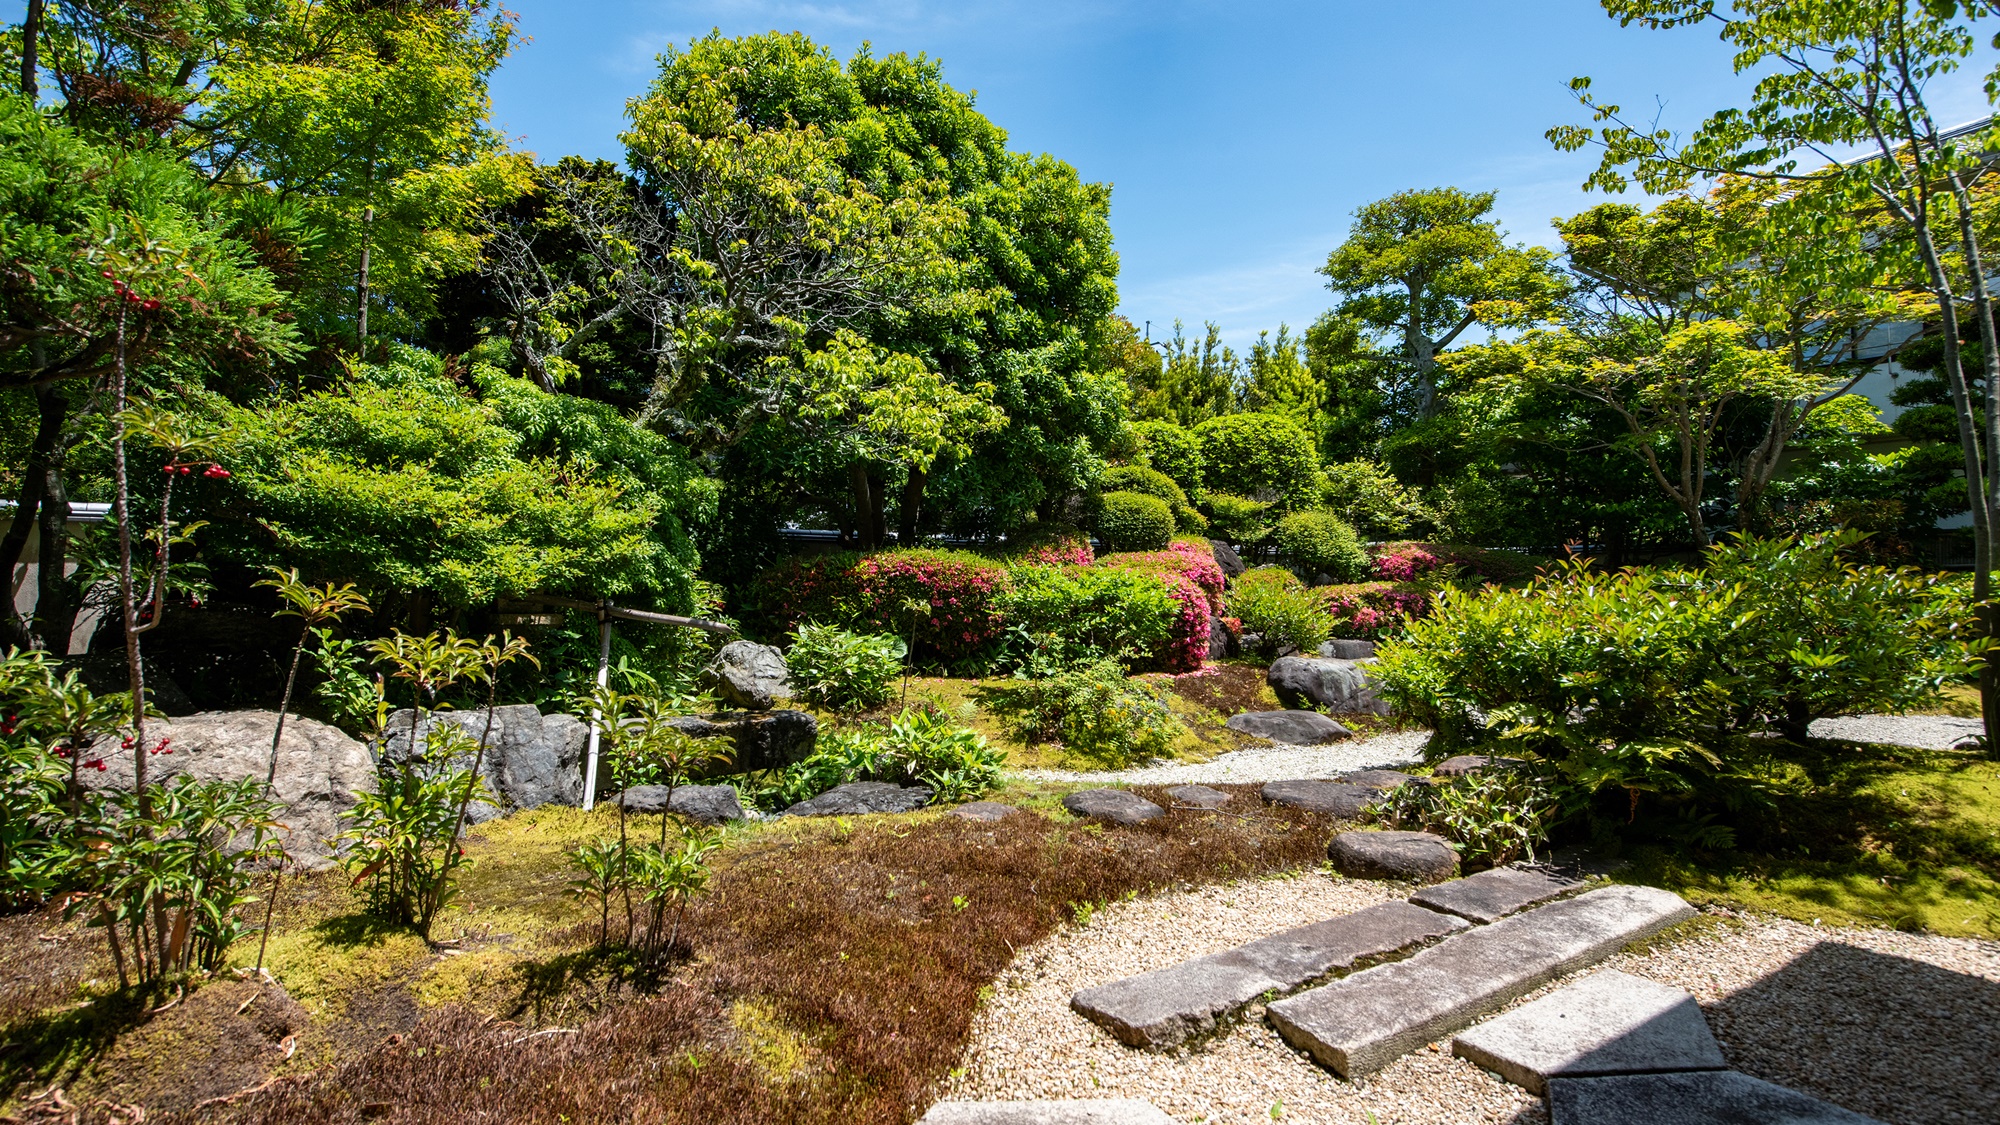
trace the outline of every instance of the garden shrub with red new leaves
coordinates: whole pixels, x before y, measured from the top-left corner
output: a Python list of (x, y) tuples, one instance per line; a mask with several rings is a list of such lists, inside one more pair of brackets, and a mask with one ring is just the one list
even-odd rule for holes
[(954, 666), (975, 662), (999, 638), (1003, 625), (999, 604), (1009, 585), (1006, 568), (993, 560), (964, 551), (917, 549), (858, 555), (850, 553), (794, 558), (767, 571), (756, 582), (757, 600), (772, 631), (789, 633), (804, 621), (836, 624), (853, 631), (910, 638), (913, 624), (907, 601), (927, 604), (929, 612), (915, 616), (913, 661), (925, 659)]
[(1399, 635), (1410, 621), (1422, 619), (1429, 614), (1432, 595), (1430, 590), (1418, 583), (1366, 582), (1322, 587), (1315, 591), (1323, 597), (1334, 618), (1333, 636), (1360, 639), (1376, 639)]

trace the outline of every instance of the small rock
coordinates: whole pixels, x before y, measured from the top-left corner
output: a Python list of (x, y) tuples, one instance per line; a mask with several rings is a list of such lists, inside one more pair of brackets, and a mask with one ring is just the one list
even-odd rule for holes
[(1223, 659), (1237, 654), (1239, 642), (1219, 615), (1211, 615), (1209, 619), (1209, 638), (1207, 654), (1208, 659), (1214, 660)]
[(1379, 791), (1363, 786), (1324, 780), (1288, 780), (1268, 783), (1261, 788), (1261, 796), (1267, 802), (1348, 819), (1358, 818), (1367, 806), (1379, 798)]
[(1489, 767), (1512, 768), (1526, 763), (1519, 759), (1475, 754), (1452, 756), (1436, 766), (1433, 772), (1436, 777), (1453, 778), (1467, 776)]
[(1281, 743), (1299, 745), (1316, 745), (1351, 737), (1351, 731), (1337, 721), (1315, 712), (1299, 710), (1248, 712), (1233, 716), (1225, 722), (1225, 728), (1236, 732)]
[(984, 822), (995, 822), (1003, 820), (1019, 811), (1015, 806), (991, 801), (979, 801), (955, 807), (949, 811), (948, 815), (971, 821)]
[(1391, 713), (1388, 704), (1377, 696), (1362, 665), (1355, 661), (1301, 656), (1285, 656), (1274, 662), (1267, 673), (1267, 682), (1287, 708), (1295, 709), (1316, 706), (1335, 713), (1371, 713), (1385, 715)]
[[(699, 823), (711, 826), (746, 819), (735, 787), (727, 785), (677, 786), (671, 790), (671, 810)], [(634, 786), (622, 795), (621, 802), (629, 812), (645, 815), (659, 814), (667, 806), (669, 787), (658, 785)]]
[(885, 782), (848, 782), (787, 808), (785, 815), (798, 816), (857, 815), (910, 812), (922, 807), (929, 802), (933, 791), (923, 786), (901, 787)]
[(1077, 817), (1107, 819), (1119, 824), (1135, 825), (1163, 816), (1165, 812), (1160, 806), (1126, 790), (1116, 789), (1095, 789), (1071, 793), (1061, 801), (1064, 808)]
[(1319, 657), (1353, 661), (1373, 658), (1376, 654), (1376, 642), (1368, 640), (1336, 638), (1323, 643), (1318, 650)]
[(1212, 551), (1216, 562), (1223, 572), (1226, 579), (1232, 579), (1246, 571), (1246, 565), (1236, 551), (1226, 542), (1219, 540), (1210, 540)]
[(1416, 779), (1410, 775), (1399, 771), (1382, 769), (1375, 769), (1355, 772), (1339, 779), (1349, 784), (1362, 786), (1382, 792), (1391, 791)]
[(778, 700), (789, 698), (788, 670), (781, 652), (774, 647), (741, 640), (726, 644), (702, 674), (702, 682), (715, 690), (732, 706), (753, 711), (769, 711)]
[(1231, 798), (1231, 794), (1203, 785), (1182, 785), (1166, 789), (1167, 795), (1180, 805), (1188, 805), (1201, 809), (1213, 811), (1223, 808)]
[(1329, 844), (1328, 856), (1337, 870), (1352, 877), (1431, 883), (1451, 878), (1458, 873), (1458, 853), (1447, 841), (1430, 833), (1403, 831), (1350, 831), (1337, 834)]

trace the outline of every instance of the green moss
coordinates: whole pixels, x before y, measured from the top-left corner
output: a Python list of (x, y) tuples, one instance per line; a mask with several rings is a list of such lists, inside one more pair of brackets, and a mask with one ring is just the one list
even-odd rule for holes
[(740, 1037), (740, 1048), (769, 1083), (789, 1082), (808, 1076), (819, 1053), (812, 1041), (789, 1025), (775, 1006), (760, 1000), (744, 999), (732, 1003), (728, 1010), (728, 1020)]

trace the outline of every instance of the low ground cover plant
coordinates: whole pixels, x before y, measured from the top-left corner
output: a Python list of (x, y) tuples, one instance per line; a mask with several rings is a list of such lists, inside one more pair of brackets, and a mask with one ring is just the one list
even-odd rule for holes
[(1029, 745), (1052, 744), (1078, 756), (1121, 766), (1167, 755), (1172, 742), (1186, 731), (1154, 685), (1127, 677), (1119, 662), (1107, 658), (1061, 669), (1035, 669), (1038, 674), (987, 692), (992, 706), (1006, 717), (1010, 732)]
[(806, 623), (798, 626), (792, 646), (785, 654), (791, 688), (799, 698), (810, 704), (842, 712), (859, 712), (885, 704), (893, 696), (896, 679), (903, 673), (907, 644), (898, 637), (853, 633), (831, 626)]
[(1291, 648), (1311, 653), (1331, 636), (1334, 618), (1321, 596), (1310, 590), (1289, 570), (1277, 567), (1259, 567), (1240, 575), (1228, 593), (1227, 606), (1230, 615), (1240, 622), (1243, 633), (1261, 636), (1266, 649)]
[(1523, 857), (1532, 864), (1561, 813), (1556, 790), (1544, 776), (1529, 768), (1494, 768), (1456, 779), (1406, 783), (1389, 792), (1367, 811), (1371, 820), (1391, 828), (1433, 832), (1453, 842), (1468, 867), (1499, 866)]
[(755, 804), (777, 811), (850, 781), (882, 781), (905, 785), (921, 785), (933, 790), (933, 803), (958, 803), (982, 795), (998, 785), (1005, 755), (977, 733), (931, 707), (909, 707), (887, 723), (862, 723), (822, 732), (812, 755), (766, 779), (745, 779), (742, 788)]

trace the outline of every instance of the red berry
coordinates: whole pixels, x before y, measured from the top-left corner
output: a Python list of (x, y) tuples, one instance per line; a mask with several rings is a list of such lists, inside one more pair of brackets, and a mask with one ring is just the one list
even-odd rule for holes
[(146, 299), (141, 306), (145, 311), (156, 311), (161, 307), (161, 303), (156, 299)]
[(109, 270), (105, 270), (100, 272), (105, 279), (115, 279), (115, 275), (113, 271)]
[(169, 475), (176, 473), (176, 466), (170, 463), (163, 466), (163, 472)]

